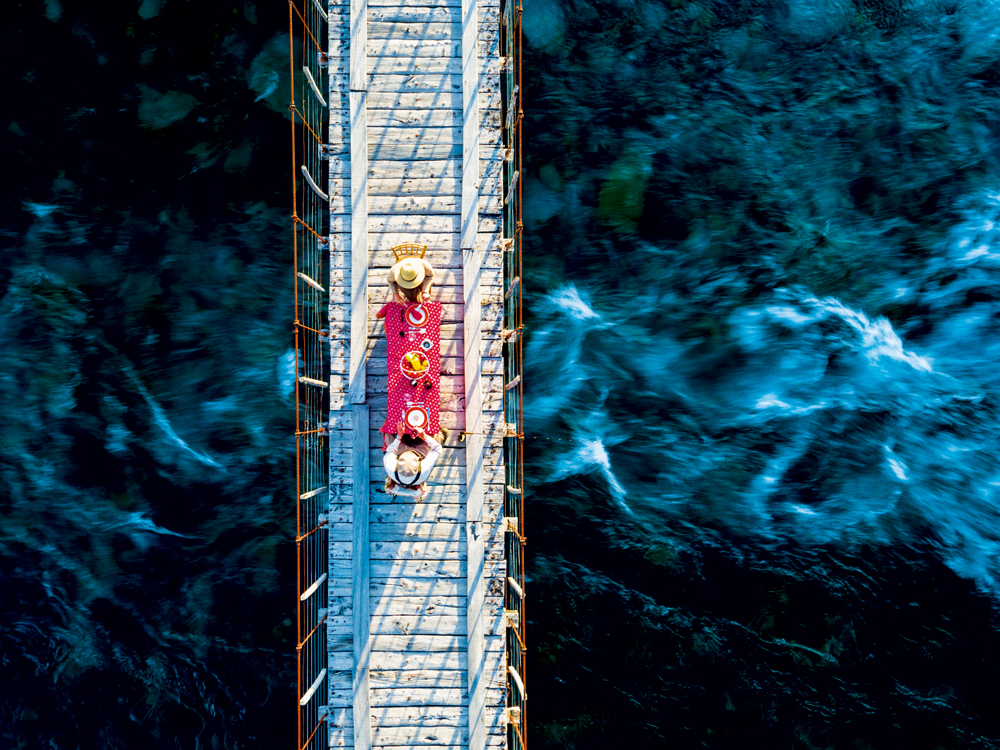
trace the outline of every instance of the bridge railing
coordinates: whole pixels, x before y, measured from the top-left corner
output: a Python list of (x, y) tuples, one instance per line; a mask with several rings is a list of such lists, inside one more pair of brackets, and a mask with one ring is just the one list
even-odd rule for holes
[(504, 279), (505, 293), (503, 336), (504, 368), (504, 420), (505, 492), (504, 511), (506, 532), (505, 549), (507, 572), (504, 607), (507, 624), (507, 699), (505, 715), (507, 722), (507, 746), (513, 750), (524, 750), (526, 743), (526, 643), (524, 555), (525, 530), (523, 513), (525, 493), (523, 469), (523, 295), (524, 285), (522, 263), (522, 125), (521, 32), (522, 0), (503, 0), (501, 7), (500, 41), (501, 69), (501, 127), (505, 156), (503, 172)]
[(325, 418), (328, 408), (330, 374), (327, 350), (329, 311), (327, 252), (329, 199), (322, 189), (326, 184), (322, 145), (328, 122), (328, 108), (323, 92), (327, 90), (326, 57), (322, 44), (326, 14), (317, 0), (289, 0), (290, 112), (292, 143), (292, 213), (295, 301), (294, 347), (295, 351), (296, 437), (297, 677), (298, 749), (303, 750), (326, 750), (328, 743), (326, 723), (328, 689), (326, 632), (328, 551), (326, 511), (328, 504), (328, 451)]

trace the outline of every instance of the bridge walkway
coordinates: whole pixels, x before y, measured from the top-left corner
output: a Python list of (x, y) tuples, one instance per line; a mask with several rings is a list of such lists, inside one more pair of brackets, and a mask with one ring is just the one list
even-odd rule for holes
[[(330, 223), (330, 434), (329, 577), (327, 582), (328, 734), (330, 747), (383, 748), (480, 748), (506, 746), (506, 728), (502, 721), (507, 687), (504, 608), (504, 372), (501, 337), (504, 307), (502, 212), (503, 164), (500, 127), (499, 20), (496, 0), (370, 0), (328, 4), (328, 144)], [(432, 298), (442, 304), (441, 422), (452, 431), (423, 503), (384, 494), (380, 427), (386, 416), (386, 347), (382, 322), (374, 316), (386, 298), (385, 276), (394, 259), (390, 248), (403, 243), (425, 244), (436, 273)]]

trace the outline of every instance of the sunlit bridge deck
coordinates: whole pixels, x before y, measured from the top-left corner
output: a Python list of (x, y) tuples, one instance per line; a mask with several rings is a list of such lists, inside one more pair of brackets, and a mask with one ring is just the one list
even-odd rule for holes
[[(295, 134), (299, 169), (297, 277), (300, 288), (300, 426), (300, 572), (299, 747), (461, 748), (524, 747), (524, 672), (521, 369), (518, 65), (519, 10), (495, 0), (383, 0), (322, 4), (300, 0), (291, 6)], [(440, 386), (441, 424), (451, 431), (423, 502), (384, 493), (380, 427), (387, 416), (386, 333), (376, 314), (386, 299), (386, 273), (394, 261), (393, 246), (422, 243), (436, 272), (432, 300), (442, 303)], [(323, 392), (329, 412), (310, 434), (310, 391)], [(303, 302), (328, 303), (327, 319), (304, 325)], [(310, 366), (326, 344), (329, 361)]]

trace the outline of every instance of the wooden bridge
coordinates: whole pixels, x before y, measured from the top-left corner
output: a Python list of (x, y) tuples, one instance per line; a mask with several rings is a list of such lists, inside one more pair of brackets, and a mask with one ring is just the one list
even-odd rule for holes
[[(299, 748), (469, 748), (524, 747), (523, 521), (521, 517), (521, 318), (518, 109), (520, 10), (509, 0), (422, 0), (292, 0), (290, 6), (293, 144), (298, 179), (295, 190), (297, 385), (299, 600)], [(386, 297), (386, 274), (394, 259), (390, 248), (403, 243), (422, 243), (436, 272), (432, 299), (443, 304), (441, 347), (441, 423), (452, 430), (423, 502), (384, 493), (380, 428), (386, 416), (386, 345), (382, 322), (374, 316)]]

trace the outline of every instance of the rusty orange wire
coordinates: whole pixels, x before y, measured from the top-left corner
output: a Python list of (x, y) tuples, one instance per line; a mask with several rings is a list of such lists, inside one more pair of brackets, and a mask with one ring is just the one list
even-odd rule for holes
[(300, 218), (297, 213), (293, 213), (291, 217), (295, 223), (300, 224), (308, 230), (312, 234), (317, 238), (323, 240), (323, 236), (318, 233), (307, 223)]
[[(313, 42), (316, 47), (317, 51), (322, 52), (322, 47), (313, 35), (309, 27), (308, 22), (306, 22), (301, 13), (292, 0), (289, 0), (289, 6), (299, 18), (303, 25), (305, 31)], [(293, 30), (290, 23), (290, 34)]]

